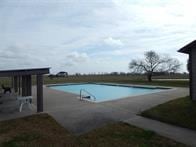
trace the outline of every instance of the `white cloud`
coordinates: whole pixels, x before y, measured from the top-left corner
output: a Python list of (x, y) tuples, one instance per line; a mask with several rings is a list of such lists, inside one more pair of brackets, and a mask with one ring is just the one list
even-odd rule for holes
[(76, 52), (71, 52), (66, 55), (66, 58), (70, 61), (74, 63), (76, 63), (87, 62), (89, 58), (87, 54), (85, 53), (79, 53), (75, 51)]
[(109, 37), (104, 40), (104, 41), (107, 45), (114, 46), (123, 46), (124, 45), (122, 41), (119, 39), (115, 39), (111, 37)]
[[(190, 41), (194, 40), (196, 35), (195, 26), (196, 28), (196, 17), (195, 0), (145, 0), (139, 1), (135, 0), (131, 1), (125, 0), (109, 0), (105, 1), (101, 0), (62, 0), (58, 1), (50, 0), (46, 0), (42, 2), (35, 0), (24, 1), (22, 0), (18, 3), (19, 2), (14, 0), (1, 3), (0, 8), (0, 23), (0, 69), (19, 67), (50, 66), (56, 70), (69, 67), (72, 72), (85, 71), (91, 72), (100, 70), (101, 66), (89, 64), (89, 59), (93, 57), (93, 61), (100, 61), (97, 59), (104, 57), (104, 60), (109, 55), (111, 64), (104, 65), (104, 69), (108, 68), (107, 71), (114, 70), (110, 65), (115, 62), (116, 71), (123, 70), (120, 63), (129, 62), (133, 56), (142, 56), (144, 51), (151, 50), (164, 53), (165, 52), (181, 60), (186, 63), (187, 56), (176, 52), (176, 51)], [(81, 65), (81, 70), (77, 63), (85, 64), (89, 67)], [(122, 67), (127, 71), (128, 63)], [(122, 59), (123, 55), (126, 61)], [(184, 69), (187, 67), (184, 63)], [(74, 65), (74, 68), (70, 67)]]

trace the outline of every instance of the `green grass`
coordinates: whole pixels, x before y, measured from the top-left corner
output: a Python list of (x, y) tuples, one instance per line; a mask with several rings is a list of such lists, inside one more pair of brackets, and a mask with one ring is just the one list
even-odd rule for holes
[(68, 146), (75, 147), (120, 147), (118, 146), (125, 147), (129, 146), (146, 147), (166, 147), (164, 146), (171, 147), (185, 147), (185, 145), (176, 142), (167, 138), (162, 137), (151, 131), (145, 130), (132, 126), (128, 124), (119, 122), (120, 123), (109, 124), (101, 128), (96, 129), (88, 133), (79, 136), (75, 136), (66, 130), (62, 127), (52, 118), (46, 114), (40, 114), (38, 115), (34, 115), (18, 119), (11, 120), (0, 122), (0, 146), (5, 147), (33, 147), (38, 146), (59, 147), (63, 146), (64, 147)]
[(183, 97), (185, 98), (181, 98), (174, 100), (168, 102), (157, 106), (148, 110), (144, 111), (141, 115), (147, 117), (165, 122), (184, 127), (196, 130), (196, 102), (194, 102), (190, 100), (190, 97)]
[(11, 147), (20, 147), (25, 146), (23, 147), (29, 146), (33, 146), (31, 147), (38, 146), (67, 146), (76, 145), (75, 140), (75, 139), (72, 134), (71, 134), (57, 123), (53, 118), (46, 114), (41, 114), (37, 115), (34, 115), (18, 119), (11, 120), (5, 121), (0, 122), (0, 146)]
[(114, 124), (110, 124), (98, 129), (96, 129), (86, 134), (82, 135), (79, 139), (80, 145), (84, 146), (97, 147), (129, 147), (127, 146), (134, 147), (172, 147), (177, 146), (175, 147), (185, 146), (167, 138), (162, 137), (151, 131), (141, 129), (130, 125), (125, 123), (116, 123)]

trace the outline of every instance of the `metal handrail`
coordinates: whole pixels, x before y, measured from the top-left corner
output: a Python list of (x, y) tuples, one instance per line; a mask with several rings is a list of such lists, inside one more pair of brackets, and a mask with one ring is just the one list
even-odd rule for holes
[(94, 101), (96, 101), (96, 97), (92, 94), (86, 90), (84, 89), (80, 89), (80, 100), (82, 100), (82, 91), (86, 92), (88, 94), (94, 98)]

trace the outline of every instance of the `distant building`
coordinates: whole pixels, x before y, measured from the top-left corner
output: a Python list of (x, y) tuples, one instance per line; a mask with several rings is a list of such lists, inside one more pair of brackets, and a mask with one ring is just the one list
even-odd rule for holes
[(57, 72), (56, 77), (68, 77), (68, 72), (67, 72), (62, 71), (58, 73)]
[(189, 61), (188, 65), (190, 81), (190, 96), (192, 100), (196, 101), (196, 40), (192, 42), (183, 47), (179, 50), (179, 52), (184, 53), (189, 55)]

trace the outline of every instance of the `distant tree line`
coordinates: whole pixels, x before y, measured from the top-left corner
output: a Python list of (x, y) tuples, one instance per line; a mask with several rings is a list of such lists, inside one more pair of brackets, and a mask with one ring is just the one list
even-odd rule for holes
[[(87, 76), (146, 76), (146, 73), (142, 73), (128, 72), (111, 72), (109, 73), (90, 73), (86, 74), (80, 73), (76, 73), (71, 75), (65, 74), (67, 75), (51, 74), (47, 76), (51, 78), (66, 77), (64, 78), (68, 77), (72, 77), (76, 76), (74, 77)], [(187, 76), (188, 78), (188, 73), (186, 72), (182, 73), (170, 72), (155, 72), (154, 71), (153, 76), (176, 76), (174, 75), (179, 76), (185, 76), (185, 77)]]

